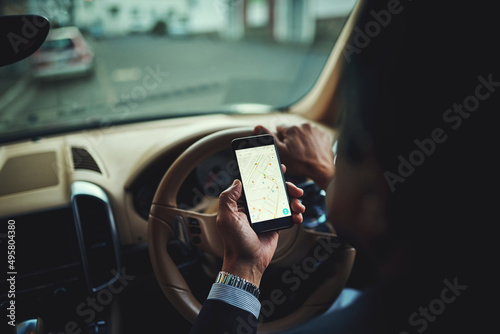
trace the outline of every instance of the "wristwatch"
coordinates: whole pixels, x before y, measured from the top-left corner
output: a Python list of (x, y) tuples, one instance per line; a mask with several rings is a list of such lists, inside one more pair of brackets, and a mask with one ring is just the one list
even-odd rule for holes
[(257, 298), (259, 298), (260, 292), (259, 288), (255, 285), (247, 280), (235, 275), (228, 273), (224, 271), (220, 271), (217, 277), (216, 282), (217, 283), (223, 284), (235, 287), (240, 288), (252, 294)]

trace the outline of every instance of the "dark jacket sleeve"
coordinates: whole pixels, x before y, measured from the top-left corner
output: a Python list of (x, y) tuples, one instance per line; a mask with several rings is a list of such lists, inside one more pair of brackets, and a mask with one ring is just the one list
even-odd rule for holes
[(244, 310), (219, 300), (213, 299), (207, 299), (203, 304), (202, 308), (189, 334), (207, 333), (228, 334), (253, 334), (257, 332), (258, 321), (253, 314)]

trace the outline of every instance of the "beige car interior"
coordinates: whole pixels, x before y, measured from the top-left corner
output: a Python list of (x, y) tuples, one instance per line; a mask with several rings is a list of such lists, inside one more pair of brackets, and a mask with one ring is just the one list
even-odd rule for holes
[[(214, 265), (206, 269), (207, 274), (214, 277), (219, 269), (215, 265), (222, 256), (222, 242), (215, 229), (216, 203), (203, 207), (187, 209), (177, 207), (177, 193), (188, 175), (203, 160), (228, 147), (231, 139), (251, 134), (253, 127), (260, 124), (272, 129), (281, 124), (291, 125), (311, 122), (331, 133), (333, 139), (338, 134), (334, 126), (337, 116), (334, 99), (341, 72), (342, 50), (358, 15), (360, 2), (348, 20), (316, 84), (309, 93), (290, 107), (289, 112), (248, 115), (227, 115), (217, 114), (202, 116), (170, 119), (108, 127), (4, 144), (0, 148), (0, 217), (8, 217), (66, 206), (81, 208), (75, 199), (82, 195), (95, 197), (108, 202), (120, 246), (128, 246), (147, 242), (154, 273), (161, 288), (172, 305), (189, 321), (194, 321), (203, 301), (196, 298), (167, 251), (167, 243), (174, 239), (190, 242), (213, 259)], [(355, 249), (347, 244), (343, 244), (328, 275), (299, 309), (279, 319), (263, 323), (259, 328), (259, 332), (272, 333), (299, 324), (327, 310), (339, 295), (349, 278), (355, 259)], [(335, 237), (334, 222), (326, 222), (332, 226), (332, 233), (318, 232), (298, 225), (281, 233), (279, 245), (271, 266), (285, 268), (303, 258), (321, 238)], [(151, 206), (149, 222), (134, 210), (131, 187), (139, 181), (138, 177), (149, 165), (166, 158), (174, 161), (160, 183)], [(189, 228), (192, 220), (199, 223), (199, 230), (194, 234)]]

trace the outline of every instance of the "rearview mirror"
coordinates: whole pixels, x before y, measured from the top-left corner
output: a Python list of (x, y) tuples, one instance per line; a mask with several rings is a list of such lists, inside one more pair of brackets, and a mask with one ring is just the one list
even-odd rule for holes
[(0, 51), (0, 66), (8, 65), (24, 59), (29, 56), (39, 49), (47, 37), (50, 27), (49, 21), (44, 17), (37, 15), (14, 15), (12, 16), (0, 16)]

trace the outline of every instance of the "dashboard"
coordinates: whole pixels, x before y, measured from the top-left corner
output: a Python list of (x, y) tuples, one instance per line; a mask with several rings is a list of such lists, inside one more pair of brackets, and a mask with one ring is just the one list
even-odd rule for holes
[[(14, 216), (51, 210), (55, 208), (67, 207), (72, 205), (72, 186), (77, 180), (95, 185), (106, 195), (115, 221), (120, 245), (125, 246), (145, 242), (149, 208), (157, 186), (168, 168), (183, 151), (198, 139), (219, 130), (232, 127), (253, 127), (259, 124), (272, 128), (279, 124), (300, 124), (309, 120), (294, 114), (273, 113), (254, 115), (211, 115), (132, 124), (83, 131), (7, 144), (0, 146), (0, 217), (7, 219)], [(205, 197), (216, 198), (232, 181), (235, 175), (224, 171), (232, 156), (228, 148), (212, 156), (194, 169), (183, 185), (178, 197), (178, 204), (193, 207), (203, 204)]]

